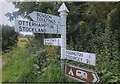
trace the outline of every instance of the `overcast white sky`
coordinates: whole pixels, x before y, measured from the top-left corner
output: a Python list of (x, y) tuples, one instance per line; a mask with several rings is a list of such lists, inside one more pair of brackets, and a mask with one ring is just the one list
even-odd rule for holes
[[(8, 22), (8, 18), (4, 15), (9, 12), (11, 13), (18, 10), (19, 9), (16, 9), (14, 5), (10, 2), (2, 1), (0, 1), (0, 24), (11, 25), (9, 26), (14, 26), (14, 21), (10, 22), (9, 20)], [(33, 33), (28, 33), (24, 32), (26, 33), (21, 33), (24, 34), (31, 34)]]
[[(0, 5), (2, 5), (1, 9), (2, 7), (2, 10), (0, 10), (0, 20), (3, 21), (0, 23), (7, 25), (13, 26), (14, 25), (14, 21), (11, 22), (7, 20), (9, 19), (4, 15), (9, 12), (11, 13), (17, 10), (17, 8), (16, 10), (14, 6), (11, 2), (7, 2), (3, 1), (5, 2), (0, 2)], [(3, 20), (1, 20), (1, 19), (2, 19)]]

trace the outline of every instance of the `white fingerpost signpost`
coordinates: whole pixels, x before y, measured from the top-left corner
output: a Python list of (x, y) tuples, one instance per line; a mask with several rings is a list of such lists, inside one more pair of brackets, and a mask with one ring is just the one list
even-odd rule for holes
[[(96, 54), (92, 53), (83, 52), (68, 50), (66, 50), (66, 19), (69, 11), (64, 3), (63, 3), (59, 9), (58, 10), (59, 14), (60, 12), (60, 16), (57, 16), (49, 14), (39, 12), (35, 11), (29, 14), (33, 21), (29, 21), (16, 19), (15, 22), (15, 31), (18, 32), (29, 32), (38, 33), (55, 34), (61, 34), (61, 38), (48, 38), (44, 39), (44, 45), (49, 45), (60, 46), (61, 48), (61, 74), (64, 81), (65, 77), (65, 73), (66, 75), (66, 76), (70, 77), (79, 81), (90, 82), (98, 82), (99, 80), (98, 76), (97, 75), (96, 77), (97, 73), (90, 70), (84, 70), (80, 68), (75, 68), (77, 67), (66, 64), (66, 60), (71, 60), (77, 62), (79, 62), (95, 66), (96, 64)], [(66, 70), (65, 68), (66, 66)]]
[(61, 43), (62, 41), (61, 46), (61, 73), (64, 79), (65, 70), (66, 56), (66, 22), (67, 12), (69, 12), (69, 11), (64, 3), (63, 3), (59, 9), (58, 12), (59, 12), (61, 17), (60, 21), (61, 25), (63, 25), (61, 29), (62, 33), (61, 31)]

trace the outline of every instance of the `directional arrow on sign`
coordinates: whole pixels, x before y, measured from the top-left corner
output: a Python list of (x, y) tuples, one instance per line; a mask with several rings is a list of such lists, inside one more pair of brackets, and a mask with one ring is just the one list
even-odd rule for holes
[(92, 73), (93, 77), (93, 81), (91, 82), (95, 82), (99, 79), (96, 78), (99, 77), (95, 75), (97, 74)]
[[(93, 83), (97, 82), (98, 83), (99, 82), (99, 78), (96, 72), (92, 70), (85, 69), (80, 67), (77, 67), (72, 65), (66, 64), (65, 67), (65, 75), (68, 77), (72, 78), (81, 82)], [(72, 72), (72, 76), (71, 74)]]

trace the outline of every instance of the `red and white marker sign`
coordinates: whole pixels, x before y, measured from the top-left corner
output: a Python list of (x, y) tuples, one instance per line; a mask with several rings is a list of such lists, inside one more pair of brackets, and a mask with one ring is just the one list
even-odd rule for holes
[(90, 83), (95, 82), (93, 83), (98, 82), (99, 82), (99, 78), (96, 72), (91, 70), (89, 70), (82, 68), (71, 65), (66, 64), (65, 69), (65, 75), (68, 77), (72, 78), (81, 82), (85, 82)]

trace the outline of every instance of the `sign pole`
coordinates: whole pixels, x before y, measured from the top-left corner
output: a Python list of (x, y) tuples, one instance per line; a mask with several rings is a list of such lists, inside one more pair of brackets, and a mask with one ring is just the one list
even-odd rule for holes
[(67, 12), (69, 12), (69, 11), (64, 3), (63, 3), (59, 9), (58, 12), (59, 12), (61, 17), (60, 20), (61, 25), (63, 25), (61, 29), (62, 30), (61, 35), (61, 75), (64, 81), (65, 75), (65, 70), (66, 56), (66, 22)]

